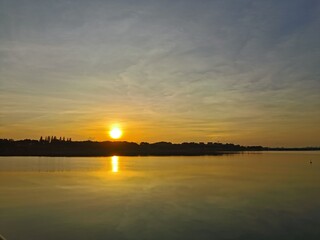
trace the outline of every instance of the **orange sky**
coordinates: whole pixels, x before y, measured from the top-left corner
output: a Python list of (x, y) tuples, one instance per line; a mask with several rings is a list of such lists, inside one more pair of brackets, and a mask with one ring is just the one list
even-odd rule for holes
[(140, 142), (170, 141), (175, 142), (195, 141), (230, 142), (245, 145), (286, 146), (320, 146), (320, 77), (319, 58), (320, 36), (318, 29), (320, 22), (319, 12), (320, 8), (318, 2), (300, 1), (250, 1), (246, 4), (230, 1), (206, 1), (200, 4), (196, 1), (138, 1), (134, 4), (124, 1), (86, 1), (58, 3), (54, 1), (32, 1), (24, 2), (9, 1), (1, 7), (0, 22), (0, 137), (17, 139), (32, 138), (36, 139), (47, 135), (71, 137), (76, 140), (110, 140), (108, 133), (111, 124), (120, 124), (124, 132), (122, 140)]

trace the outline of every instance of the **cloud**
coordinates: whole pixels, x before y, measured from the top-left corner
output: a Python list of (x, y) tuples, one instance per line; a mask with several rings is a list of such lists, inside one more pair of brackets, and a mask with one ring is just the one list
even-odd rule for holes
[[(0, 55), (0, 82), (2, 125), (8, 127), (7, 134), (14, 137), (16, 132), (12, 125), (18, 118), (23, 126), (25, 110), (39, 117), (31, 118), (34, 124), (44, 126), (48, 120), (54, 125), (61, 122), (61, 114), (68, 112), (70, 120), (82, 126), (88, 123), (88, 119), (79, 115), (91, 115), (90, 120), (114, 116), (146, 125), (162, 122), (191, 132), (188, 138), (193, 138), (193, 132), (205, 130), (211, 137), (214, 132), (230, 132), (230, 140), (237, 129), (245, 129), (254, 134), (257, 128), (268, 131), (286, 122), (291, 122), (295, 119), (295, 128), (303, 124), (302, 113), (315, 121), (319, 120), (320, 112), (319, 107), (320, 71), (318, 67), (320, 34), (317, 30), (320, 23), (319, 5), (317, 1), (200, 1), (53, 1), (5, 1), (1, 10)], [(154, 131), (152, 139), (157, 139), (158, 130)], [(311, 122), (309, 129), (315, 128)], [(169, 136), (173, 141), (176, 136)]]

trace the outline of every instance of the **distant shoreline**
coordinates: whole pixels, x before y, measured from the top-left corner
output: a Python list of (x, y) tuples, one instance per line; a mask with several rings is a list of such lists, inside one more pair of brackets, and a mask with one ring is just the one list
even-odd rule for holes
[(0, 156), (26, 156), (79, 157), (98, 157), (118, 155), (119, 156), (207, 156), (212, 156), (245, 152), (278, 151), (319, 151), (320, 147), (286, 148), (273, 148), (258, 146), (244, 146), (227, 143), (214, 143), (210, 142), (206, 143), (200, 142), (201, 143), (188, 142), (177, 144), (169, 142), (165, 142), (149, 143), (143, 142), (139, 144), (134, 142), (116, 141), (115, 142), (109, 141), (102, 142), (90, 141), (71, 141), (71, 139), (63, 140), (53, 137), (45, 140), (42, 139), (38, 140), (18, 140), (0, 139)]
[(129, 157), (153, 157), (151, 156), (160, 157), (171, 157), (169, 156), (175, 157), (182, 156), (180, 157), (186, 156), (184, 157), (207, 156), (214, 156), (231, 155), (235, 154), (252, 153), (257, 153), (255, 154), (266, 152), (313, 152), (320, 151), (320, 149), (316, 150), (272, 150), (250, 151), (230, 151), (220, 152), (209, 154), (141, 154), (133, 155), (125, 154), (120, 154), (114, 153), (116, 154), (102, 155), (60, 155), (56, 154), (50, 155), (35, 155), (37, 154), (29, 155), (16, 155), (18, 154), (7, 155), (0, 153), (0, 157), (67, 157), (65, 158), (72, 157), (110, 157), (114, 156)]

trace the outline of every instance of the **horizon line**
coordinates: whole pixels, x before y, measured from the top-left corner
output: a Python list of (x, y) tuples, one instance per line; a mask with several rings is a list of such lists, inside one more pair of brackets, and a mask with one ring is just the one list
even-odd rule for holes
[[(196, 142), (194, 141), (174, 142), (161, 140), (162, 141), (150, 142), (144, 141), (138, 142), (122, 140), (104, 140), (102, 141), (86, 139), (88, 140), (72, 140), (72, 138), (65, 138), (65, 140), (60, 140), (59, 138), (55, 138), (54, 141), (71, 142), (92, 142), (101, 143), (105, 142), (116, 143), (134, 143), (140, 145), (144, 143), (149, 144), (165, 143), (170, 144), (203, 144), (207, 145), (214, 144), (229, 144), (237, 146), (246, 147), (262, 147), (266, 149), (319, 149), (320, 151), (320, 145), (318, 146), (301, 146), (297, 147), (287, 146), (288, 147), (282, 146), (272, 147), (260, 145), (243, 145), (236, 143), (227, 142), (223, 142), (217, 141), (218, 142), (210, 141), (205, 142), (203, 141)], [(1, 140), (16, 141), (36, 141), (40, 142), (40, 139), (36, 139), (26, 138), (22, 139), (4, 138), (0, 138), (0, 142)], [(51, 138), (49, 142), (50, 144), (52, 139)], [(42, 141), (46, 142), (48, 141), (44, 140)], [(52, 137), (56, 137), (54, 136), (49, 136)]]

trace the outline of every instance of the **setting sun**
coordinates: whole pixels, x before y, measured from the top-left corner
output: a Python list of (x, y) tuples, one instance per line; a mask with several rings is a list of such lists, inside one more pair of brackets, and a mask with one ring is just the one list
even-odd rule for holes
[(118, 127), (112, 127), (112, 128), (109, 133), (110, 137), (113, 139), (119, 139), (122, 135), (122, 130)]

